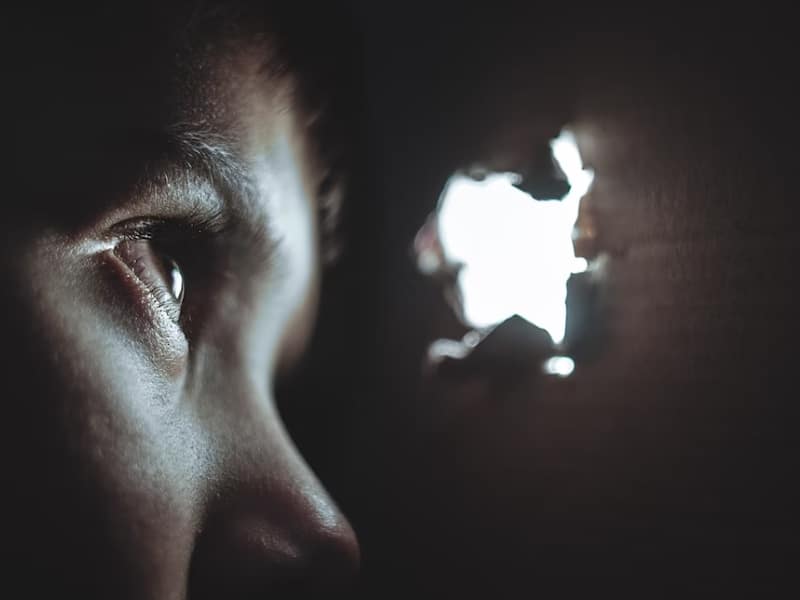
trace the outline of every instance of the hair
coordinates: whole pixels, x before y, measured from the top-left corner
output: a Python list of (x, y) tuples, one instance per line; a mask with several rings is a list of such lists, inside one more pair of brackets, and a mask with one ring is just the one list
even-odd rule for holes
[(335, 261), (342, 249), (344, 236), (342, 231), (344, 203), (353, 172), (355, 148), (354, 140), (358, 139), (361, 102), (360, 67), (362, 63), (360, 37), (357, 33), (349, 1), (331, 0), (322, 3), (303, 0), (188, 0), (189, 10), (184, 13), (190, 20), (187, 25), (189, 44), (204, 43), (218, 39), (262, 39), (267, 53), (263, 71), (266, 77), (287, 83), (293, 109), (299, 113), (306, 131), (314, 162), (320, 167), (321, 177), (318, 183), (317, 196), (322, 259), (326, 264)]

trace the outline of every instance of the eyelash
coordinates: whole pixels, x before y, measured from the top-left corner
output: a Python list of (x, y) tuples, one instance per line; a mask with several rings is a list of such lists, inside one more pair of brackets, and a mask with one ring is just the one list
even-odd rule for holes
[(130, 219), (113, 226), (113, 232), (116, 237), (128, 239), (155, 239), (162, 238), (178, 240), (207, 239), (220, 235), (229, 228), (229, 221), (221, 211), (202, 213), (198, 211), (184, 215), (179, 218), (168, 218), (146, 217)]

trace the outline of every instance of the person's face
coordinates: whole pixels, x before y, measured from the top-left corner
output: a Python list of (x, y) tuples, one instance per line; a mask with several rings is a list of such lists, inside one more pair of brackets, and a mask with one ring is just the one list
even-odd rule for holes
[(218, 41), (203, 51), (183, 55), (164, 41), (142, 33), (106, 47), (50, 48), (48, 77), (22, 81), (15, 92), (31, 103), (16, 115), (20, 155), (2, 226), (4, 373), (7, 430), (4, 434), (5, 511), (4, 552), (36, 576), (24, 579), (31, 597), (52, 585), (81, 597), (128, 598), (240, 597), (328, 585), (352, 572), (358, 552), (354, 534), (296, 450), (283, 427), (272, 397), (273, 381), (293, 365), (310, 331), (317, 288), (316, 195), (319, 173), (304, 137), (303, 121), (286, 87), (263, 68), (269, 53), (258, 44)]

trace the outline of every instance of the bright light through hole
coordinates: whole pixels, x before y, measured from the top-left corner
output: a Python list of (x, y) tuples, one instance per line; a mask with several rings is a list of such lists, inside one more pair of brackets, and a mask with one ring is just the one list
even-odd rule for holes
[(563, 342), (566, 317), (566, 283), (571, 274), (587, 270), (587, 260), (575, 256), (572, 237), (581, 199), (587, 192), (593, 179), (593, 171), (584, 169), (573, 134), (566, 129), (550, 144), (554, 158), (568, 179), (570, 190), (562, 200), (536, 200), (513, 185), (519, 177), (512, 173), (492, 173), (480, 181), (458, 174), (450, 178), (441, 197), (438, 212), (438, 235), (446, 262), (464, 265), (458, 276), (465, 320), (472, 326), (479, 328), (493, 326), (516, 314), (549, 332), (555, 343)]
[(561, 377), (568, 377), (574, 370), (575, 366), (574, 362), (570, 357), (564, 356), (556, 356), (550, 358), (544, 363), (543, 368), (545, 373)]

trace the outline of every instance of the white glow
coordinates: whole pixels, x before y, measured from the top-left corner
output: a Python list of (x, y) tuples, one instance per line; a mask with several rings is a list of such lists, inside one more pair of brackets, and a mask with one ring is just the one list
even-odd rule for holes
[(575, 256), (572, 237), (581, 199), (588, 190), (593, 178), (592, 171), (584, 169), (572, 132), (565, 130), (551, 144), (553, 156), (568, 179), (570, 190), (563, 199), (538, 201), (514, 186), (519, 177), (512, 173), (492, 173), (481, 181), (457, 174), (450, 178), (441, 196), (438, 212), (438, 232), (445, 261), (462, 265), (458, 281), (463, 299), (464, 317), (471, 326), (480, 328), (495, 325), (515, 314), (548, 331), (556, 344), (563, 340), (566, 320), (566, 283), (571, 274), (587, 270), (587, 260)]
[(180, 270), (175, 263), (173, 264), (170, 273), (172, 278), (171, 285), (171, 290), (174, 298), (182, 301), (184, 290), (184, 279)]
[(560, 377), (568, 377), (574, 371), (575, 365), (574, 361), (570, 357), (564, 356), (554, 356), (547, 360), (543, 365), (543, 369), (546, 374), (554, 375)]
[(441, 266), (438, 256), (432, 250), (424, 249), (417, 254), (417, 265), (419, 270), (424, 274), (429, 275), (437, 271)]
[(443, 339), (437, 339), (428, 347), (428, 356), (430, 361), (435, 363), (444, 358), (448, 358), (461, 359), (465, 358), (469, 351), (469, 347), (455, 340)]

